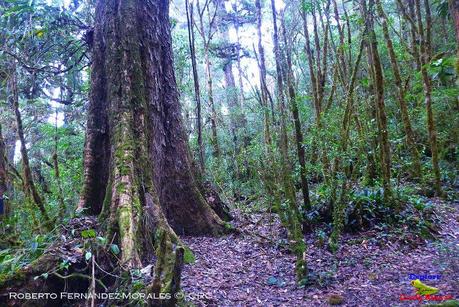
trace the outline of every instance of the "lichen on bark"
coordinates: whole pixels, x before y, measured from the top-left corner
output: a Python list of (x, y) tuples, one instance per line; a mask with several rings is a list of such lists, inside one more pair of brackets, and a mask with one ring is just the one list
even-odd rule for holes
[[(169, 1), (130, 1), (98, 1), (96, 9), (96, 22), (94, 36), (91, 88), (85, 154), (85, 181), (79, 209), (87, 208), (89, 212), (100, 213), (100, 221), (105, 222), (107, 238), (119, 243), (121, 250), (121, 266), (127, 271), (141, 267), (155, 255), (156, 260), (152, 283), (147, 290), (156, 293), (173, 293), (179, 290), (181, 269), (187, 249), (176, 234), (216, 234), (227, 232), (228, 228), (205, 200), (201, 187), (195, 177), (197, 171), (193, 168), (186, 137), (182, 124), (181, 113), (172, 62), (171, 38), (168, 12)], [(98, 140), (104, 140), (102, 150), (93, 144)], [(91, 168), (101, 171), (101, 176)], [(91, 185), (97, 185), (98, 189), (94, 189)]]

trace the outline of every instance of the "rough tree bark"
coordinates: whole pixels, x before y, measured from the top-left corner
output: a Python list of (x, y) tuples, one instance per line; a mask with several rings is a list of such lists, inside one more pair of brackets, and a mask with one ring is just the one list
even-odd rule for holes
[(337, 1), (333, 0), (334, 10), (334, 16), (336, 23), (339, 35), (339, 38), (340, 44), (339, 44), (337, 61), (341, 64), (337, 66), (339, 70), (342, 70), (343, 79), (348, 77), (347, 68), (347, 64), (345, 58), (344, 43), (345, 45), (344, 38), (345, 40), (344, 33), (344, 26), (342, 27), (340, 22), (340, 18), (338, 8)]
[(227, 231), (227, 226), (211, 208), (204, 198), (193, 169), (185, 132), (182, 124), (181, 111), (173, 68), (168, 0), (128, 0), (120, 2), (113, 0), (98, 0), (96, 8), (96, 21), (94, 33), (91, 87), (85, 149), (85, 183), (78, 209), (88, 208), (90, 212), (101, 214), (101, 219), (107, 220), (107, 237), (114, 238), (121, 247), (121, 261), (125, 269), (140, 267), (149, 249), (144, 247), (155, 245), (157, 258), (151, 292), (168, 292), (177, 290), (179, 279), (178, 273), (183, 254), (183, 247), (176, 234), (218, 234)]
[(308, 61), (308, 65), (310, 76), (311, 82), (311, 86), (313, 97), (316, 119), (317, 125), (320, 121), (320, 115), (321, 111), (319, 105), (317, 79), (315, 69), (314, 57), (312, 51), (309, 35), (308, 23), (307, 14), (306, 8), (302, 8), (301, 12), (303, 20), (303, 26), (306, 44), (305, 42), (305, 48), (307, 56)]
[(240, 178), (241, 174), (237, 159), (236, 158), (240, 151), (239, 129), (245, 126), (245, 117), (241, 110), (238, 91), (233, 70), (233, 62), (237, 57), (238, 48), (231, 42), (229, 29), (230, 23), (226, 20), (232, 20), (225, 8), (225, 1), (216, 1), (215, 5), (217, 5), (217, 15), (219, 20), (218, 24), (221, 34), (221, 38), (223, 43), (221, 47), (223, 51), (220, 56), (223, 61), (223, 69), (225, 84), (226, 101), (229, 112), (230, 127), (233, 144), (233, 167), (235, 170), (237, 178)]

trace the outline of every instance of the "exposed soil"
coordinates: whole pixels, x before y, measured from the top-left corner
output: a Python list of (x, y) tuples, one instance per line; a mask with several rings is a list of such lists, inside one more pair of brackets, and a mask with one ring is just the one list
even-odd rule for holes
[[(294, 258), (286, 248), (286, 233), (275, 216), (268, 213), (246, 215), (239, 211), (233, 212), (235, 219), (234, 223), (242, 233), (218, 238), (197, 237), (184, 237), (183, 241), (195, 252), (196, 263), (185, 266), (182, 278), (182, 286), (191, 301), (198, 306), (329, 306), (330, 297), (335, 294), (344, 298), (342, 306), (418, 306), (422, 302), (414, 301), (401, 301), (400, 295), (415, 295), (415, 290), (410, 284), (409, 274), (442, 275), (438, 280), (429, 280), (424, 282), (441, 290), (436, 295), (450, 295), (457, 300), (459, 296), (459, 203), (433, 200), (436, 204), (436, 213), (441, 221), (441, 229), (436, 240), (411, 245), (401, 241), (396, 234), (385, 235), (375, 230), (343, 235), (341, 250), (334, 257), (313, 233), (307, 235), (306, 240), (308, 244), (308, 264), (315, 281), (313, 285), (301, 287), (295, 283), (294, 268)], [(424, 299), (423, 304), (432, 303)]]

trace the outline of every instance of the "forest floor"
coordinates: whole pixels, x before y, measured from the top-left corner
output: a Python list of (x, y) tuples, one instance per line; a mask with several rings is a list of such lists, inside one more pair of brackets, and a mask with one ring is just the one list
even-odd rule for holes
[(436, 295), (450, 295), (455, 299), (459, 298), (459, 202), (446, 202), (436, 199), (432, 199), (436, 206), (436, 212), (441, 221), (439, 233), (436, 240), (424, 242), (416, 246), (400, 241), (399, 235), (373, 230), (343, 235), (340, 251), (334, 256), (324, 247), (313, 233), (306, 235), (309, 268), (316, 277), (315, 285), (303, 287), (296, 286), (294, 272), (294, 257), (286, 248), (286, 234), (275, 215), (268, 213), (247, 214), (234, 209), (234, 225), (240, 229), (241, 233), (217, 238), (199, 237), (184, 237), (183, 241), (195, 252), (196, 263), (185, 266), (182, 277), (182, 287), (192, 302), (198, 306), (328, 306), (330, 297), (337, 294), (344, 299), (341, 306), (417, 306), (436, 302), (425, 301), (401, 301), (401, 295), (415, 296), (415, 290), (410, 284), (410, 274), (442, 275), (438, 280), (429, 280), (424, 282), (441, 290)]

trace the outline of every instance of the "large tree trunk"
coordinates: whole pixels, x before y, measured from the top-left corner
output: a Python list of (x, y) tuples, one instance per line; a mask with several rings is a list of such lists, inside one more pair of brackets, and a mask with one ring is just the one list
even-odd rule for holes
[(154, 281), (151, 287), (152, 291), (173, 291), (169, 287), (177, 287), (177, 278), (183, 250), (176, 234), (219, 234), (226, 230), (225, 224), (210, 207), (202, 195), (193, 169), (185, 132), (182, 123), (181, 112), (173, 69), (168, 0), (128, 0), (120, 2), (113, 0), (99, 0), (96, 7), (96, 22), (94, 30), (93, 59), (91, 80), (92, 84), (89, 107), (85, 153), (85, 181), (79, 209), (87, 208), (94, 213), (101, 213), (101, 218), (108, 219), (107, 237), (115, 236), (121, 247), (121, 260), (125, 268), (139, 267), (153, 243), (157, 252)]
[[(98, 179), (102, 193), (95, 189), (90, 192), (83, 191), (80, 207), (91, 209), (97, 214), (101, 211), (100, 203), (110, 199), (111, 187), (118, 178), (114, 177), (117, 167), (126, 167), (134, 163), (135, 172), (143, 174), (136, 179), (142, 194), (155, 192), (171, 224), (181, 233), (198, 234), (211, 233), (220, 228), (221, 221), (212, 212), (200, 193), (198, 184), (195, 179), (185, 133), (182, 124), (181, 113), (172, 62), (171, 40), (168, 13), (168, 1), (139, 1), (130, 0), (118, 5), (113, 1), (99, 1), (97, 8), (97, 22), (95, 26), (92, 75), (91, 79), (92, 85), (89, 108), (89, 119), (87, 125), (87, 144), (85, 150), (85, 172), (100, 175), (93, 170), (87, 170), (93, 165), (88, 157), (96, 158), (101, 170), (105, 170)], [(117, 155), (117, 148), (124, 145), (128, 151), (133, 151), (134, 159), (125, 165), (116, 166), (116, 162), (121, 159), (122, 155)], [(88, 146), (90, 140), (101, 140), (104, 146), (103, 150), (94, 146)], [(92, 183), (95, 179), (85, 177), (85, 185)], [(110, 146), (104, 144), (104, 138), (108, 138)], [(136, 22), (126, 22), (131, 16)], [(149, 180), (153, 187), (146, 186)]]

